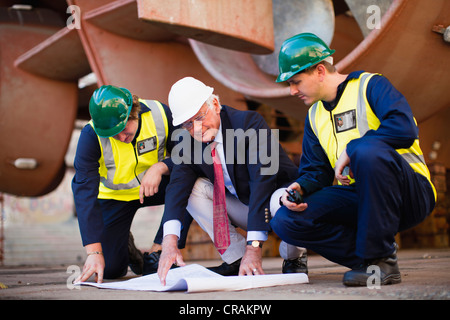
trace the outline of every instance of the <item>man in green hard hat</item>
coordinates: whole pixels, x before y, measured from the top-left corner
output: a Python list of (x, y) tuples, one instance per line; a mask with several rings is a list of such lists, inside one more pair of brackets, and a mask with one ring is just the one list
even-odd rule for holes
[[(92, 119), (81, 131), (74, 162), (76, 172), (72, 182), (72, 187), (82, 240), (87, 256), (83, 271), (77, 281), (85, 281), (95, 273), (97, 282), (102, 282), (103, 278), (108, 279), (117, 278), (125, 275), (129, 265), (136, 274), (147, 274), (156, 272), (159, 260), (162, 238), (162, 228), (159, 229), (150, 252), (143, 255), (135, 246), (130, 229), (135, 213), (139, 208), (164, 204), (166, 187), (169, 181), (169, 174), (173, 166), (170, 154), (173, 144), (170, 138), (173, 131), (171, 112), (167, 106), (156, 100), (143, 100), (132, 94), (126, 89), (106, 84), (97, 89), (90, 98), (89, 111)], [(188, 228), (192, 220), (186, 211), (182, 234), (179, 244), (180, 248), (184, 247)]]
[(282, 205), (271, 222), (272, 229), (287, 243), (313, 250), (330, 260), (350, 268), (344, 275), (343, 283), (348, 286), (357, 286), (394, 284), (402, 281), (397, 261), (396, 234), (421, 222), (430, 214), (435, 205), (436, 193), (419, 144), (417, 126), (410, 107), (404, 96), (382, 75), (359, 71), (343, 74), (338, 73), (332, 63), (331, 56), (334, 52), (315, 34), (303, 33), (286, 40), (282, 45), (279, 55), (279, 75), (276, 82), (288, 82), (291, 95), (297, 97), (310, 107), (305, 121), (299, 177), (289, 188), (298, 191), (305, 201), (297, 204), (288, 200), (286, 192), (280, 199)]

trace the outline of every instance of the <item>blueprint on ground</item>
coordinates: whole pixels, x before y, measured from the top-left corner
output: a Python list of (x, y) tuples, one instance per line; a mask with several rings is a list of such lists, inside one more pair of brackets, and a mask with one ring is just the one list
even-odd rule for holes
[(190, 293), (195, 292), (220, 291), (232, 291), (274, 286), (283, 285), (308, 283), (308, 277), (305, 273), (285, 274), (273, 274), (249, 276), (223, 276), (211, 271), (204, 267), (197, 264), (192, 264), (182, 267), (171, 269), (168, 273), (166, 279), (166, 286), (162, 285), (157, 274), (153, 274), (139, 277), (123, 281), (100, 283), (88, 282), (82, 282), (78, 285), (87, 285), (105, 289), (148, 291), (157, 291), (161, 292), (168, 291), (186, 291)]

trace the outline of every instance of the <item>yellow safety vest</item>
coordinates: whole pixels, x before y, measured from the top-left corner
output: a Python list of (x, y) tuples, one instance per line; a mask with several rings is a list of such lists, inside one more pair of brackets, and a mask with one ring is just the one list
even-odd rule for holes
[[(98, 137), (101, 150), (101, 156), (99, 160), (99, 171), (100, 177), (99, 192), (98, 199), (112, 199), (124, 201), (139, 200), (139, 190), (142, 179), (147, 169), (154, 164), (163, 160), (166, 158), (166, 141), (168, 134), (168, 121), (163, 107), (160, 102), (153, 100), (139, 100), (152, 111), (141, 113), (141, 128), (138, 136), (136, 139), (136, 145), (124, 143), (112, 137), (108, 138), (104, 138)], [(92, 127), (92, 119), (90, 123)]]
[[(326, 110), (323, 105), (322, 100), (317, 102), (308, 110), (310, 125), (324, 150), (333, 168), (335, 167), (335, 163), (350, 141), (364, 136), (367, 131), (372, 130), (377, 130), (380, 125), (380, 121), (374, 113), (366, 97), (366, 91), (369, 80), (374, 74), (363, 72), (358, 79), (351, 79), (348, 83), (337, 105), (331, 112)], [(425, 162), (422, 150), (419, 145), (419, 141), (417, 138), (410, 148), (396, 150), (409, 164), (415, 172), (420, 173), (428, 179), (432, 187), (436, 199), (436, 191), (430, 179), (430, 174)]]

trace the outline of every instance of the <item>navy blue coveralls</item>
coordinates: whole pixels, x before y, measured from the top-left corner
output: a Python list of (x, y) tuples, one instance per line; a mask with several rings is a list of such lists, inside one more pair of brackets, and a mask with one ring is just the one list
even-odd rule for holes
[[(298, 181), (304, 192), (304, 198), (309, 207), (304, 212), (294, 212), (283, 206), (277, 212), (271, 223), (273, 229), (281, 239), (290, 244), (310, 249), (332, 261), (351, 268), (359, 267), (364, 261), (388, 256), (393, 253), (396, 234), (421, 222), (434, 209), (435, 197), (431, 184), (426, 177), (414, 171), (411, 167), (394, 149), (409, 148), (418, 136), (418, 129), (414, 121), (411, 109), (403, 95), (397, 91), (385, 77), (376, 74), (369, 81), (366, 93), (369, 104), (381, 123), (379, 129), (368, 131), (363, 137), (353, 140), (347, 144), (347, 153), (350, 158), (350, 167), (357, 182), (349, 186), (333, 185), (335, 173), (307, 118), (306, 117)], [(362, 71), (350, 73), (344, 82), (339, 85), (336, 99), (332, 103), (322, 102), (328, 111), (333, 110), (350, 79), (358, 78)]]
[[(98, 199), (100, 177), (99, 172), (99, 161), (101, 154), (98, 138), (91, 125), (87, 124), (81, 131), (74, 162), (76, 172), (72, 182), (72, 187), (83, 246), (94, 243), (101, 242), (105, 262), (104, 279), (111, 279), (126, 275), (129, 262), (128, 242), (132, 221), (137, 210), (142, 207), (161, 205), (165, 203), (165, 191), (170, 179), (169, 176), (163, 175), (157, 194), (150, 197), (145, 197), (142, 205), (139, 200), (127, 201), (121, 201), (110, 199)], [(171, 113), (168, 107), (162, 104), (166, 114), (169, 127), (166, 143), (168, 155), (174, 146), (170, 136), (174, 130)], [(179, 242), (179, 248), (184, 248), (188, 230), (192, 219), (186, 210)], [(159, 228), (153, 243), (162, 244), (162, 224)], [(171, 172), (174, 165), (171, 158), (163, 160)], [(141, 103), (141, 113), (150, 112), (149, 108)], [(133, 144), (136, 144), (135, 138), (139, 135), (141, 124), (140, 120)]]

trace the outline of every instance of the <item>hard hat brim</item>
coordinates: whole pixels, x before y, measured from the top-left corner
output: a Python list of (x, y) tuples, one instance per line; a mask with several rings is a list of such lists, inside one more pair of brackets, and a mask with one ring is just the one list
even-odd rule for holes
[(187, 111), (181, 115), (173, 117), (173, 126), (177, 126), (180, 125), (195, 116), (204, 104), (212, 94), (214, 90), (212, 87), (206, 87), (201, 96), (198, 96), (195, 102), (191, 102), (192, 107)]
[(316, 60), (310, 62), (297, 69), (289, 71), (289, 72), (280, 73), (276, 80), (277, 83), (284, 82), (288, 80), (295, 75), (306, 69), (319, 63), (335, 53), (335, 50), (331, 49), (330, 48), (330, 53), (324, 56), (323, 56)]
[(91, 116), (94, 130), (99, 137), (108, 138), (116, 135), (123, 131), (126, 126), (133, 104), (133, 97), (129, 89), (116, 87), (112, 85), (104, 85), (94, 91), (89, 103), (89, 112)]
[(109, 138), (114, 136), (118, 134), (124, 130), (126, 126), (127, 121), (124, 122), (112, 128), (108, 129), (102, 129), (95, 127), (95, 123), (94, 126), (94, 130), (99, 137), (104, 138)]

